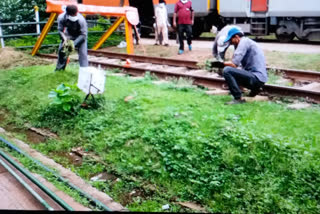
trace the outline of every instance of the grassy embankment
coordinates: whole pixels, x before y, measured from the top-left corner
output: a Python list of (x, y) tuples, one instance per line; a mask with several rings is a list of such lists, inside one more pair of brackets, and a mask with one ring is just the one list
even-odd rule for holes
[[(22, 128), (27, 122), (36, 127), (47, 128), (59, 135), (59, 140), (51, 139), (39, 144), (32, 144), (33, 147), (75, 171), (83, 178), (89, 180), (92, 176), (102, 172), (107, 172), (119, 179), (102, 182), (90, 182), (95, 186), (110, 195), (117, 201), (134, 211), (160, 211), (163, 204), (170, 204), (170, 211), (186, 211), (174, 202), (181, 201), (193, 201), (202, 204), (210, 212), (263, 213), (319, 213), (320, 209), (319, 197), (320, 193), (320, 112), (318, 106), (303, 110), (289, 110), (284, 103), (262, 102), (251, 103), (235, 106), (225, 106), (224, 102), (230, 100), (230, 96), (207, 96), (200, 90), (181, 88), (176, 88), (174, 84), (169, 84), (157, 86), (152, 84), (149, 77), (144, 80), (133, 80), (127, 77), (108, 77), (104, 95), (99, 100), (100, 108), (76, 109), (74, 114), (64, 113), (49, 105), (48, 93), (62, 83), (77, 83), (77, 66), (71, 66), (64, 72), (53, 73), (54, 66), (32, 66), (0, 71), (0, 97), (1, 117), (7, 118), (0, 123), (4, 127), (9, 125)], [(75, 166), (60, 154), (69, 153), (73, 147), (82, 147), (91, 153), (98, 155), (102, 159), (99, 163), (89, 158), (84, 158), (81, 166)], [(130, 95), (134, 98), (127, 102), (123, 99)], [(20, 133), (19, 137), (27, 141), (24, 135)], [(83, 98), (85, 94), (78, 93)]]

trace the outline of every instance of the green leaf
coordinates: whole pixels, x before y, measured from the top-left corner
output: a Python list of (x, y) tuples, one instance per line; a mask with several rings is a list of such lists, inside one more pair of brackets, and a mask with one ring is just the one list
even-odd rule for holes
[(67, 103), (64, 103), (63, 105), (63, 109), (66, 111), (70, 111), (71, 109), (71, 105)]
[(48, 96), (49, 98), (53, 98), (57, 97), (57, 93), (55, 91), (51, 91)]

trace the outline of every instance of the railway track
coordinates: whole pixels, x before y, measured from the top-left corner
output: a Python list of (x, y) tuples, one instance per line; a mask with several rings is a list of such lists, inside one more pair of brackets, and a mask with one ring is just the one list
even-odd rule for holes
[[(320, 41), (312, 41), (295, 39), (287, 42), (281, 41), (277, 40), (279, 39), (266, 38), (256, 37), (253, 36), (249, 38), (251, 38), (255, 41), (257, 42), (266, 43), (271, 43), (288, 44), (301, 44), (316, 45), (320, 45)], [(195, 39), (192, 40), (194, 41), (208, 41), (212, 42), (216, 39), (215, 38), (214, 36), (210, 37), (199, 37)], [(150, 36), (145, 36), (141, 38), (153, 39), (155, 38), (154, 35), (148, 35)], [(170, 36), (169, 34), (170, 39), (176, 39), (176, 35), (175, 34), (171, 34)]]
[[(115, 58), (124, 60), (129, 59), (136, 62), (146, 62), (155, 64), (166, 65), (181, 67), (183, 66), (188, 68), (195, 69), (199, 69), (198, 62), (196, 61), (184, 60), (180, 60), (167, 58), (153, 57), (138, 55), (132, 55), (102, 51), (97, 50), (99, 51), (88, 50), (88, 54), (93, 56), (102, 57)], [(268, 70), (273, 70), (284, 75), (285, 78), (288, 78), (293, 80), (296, 81), (302, 80), (307, 81), (320, 82), (320, 72), (310, 71), (304, 70), (288, 69), (271, 67), (267, 67)]]
[[(256, 37), (257, 38), (249, 37), (251, 38), (255, 41), (257, 42), (266, 43), (271, 43), (288, 44), (301, 44), (316, 45), (320, 45), (320, 41), (310, 41), (298, 40), (294, 40), (286, 42), (283, 42), (276, 39), (268, 39)], [(201, 37), (194, 40), (195, 41), (212, 41), (212, 43), (215, 39), (215, 37)], [(153, 38), (155, 37), (151, 37), (149, 38)]]
[[(114, 53), (110, 52), (89, 50), (89, 63), (93, 66), (100, 66), (104, 68), (115, 69), (119, 69), (128, 74), (135, 76), (140, 76), (148, 72), (155, 75), (160, 78), (184, 78), (191, 79), (194, 85), (197, 85), (210, 88), (221, 88), (225, 89), (226, 85), (223, 77), (214, 72), (209, 72), (206, 70), (199, 68), (198, 62), (194, 61), (181, 60), (166, 58), (153, 57), (137, 55), (131, 55)], [(301, 97), (311, 102), (320, 103), (320, 90), (314, 89), (310, 90), (307, 85), (296, 87), (291, 87), (267, 84), (263, 87), (263, 93), (268, 95)], [(306, 82), (311, 84), (320, 82), (320, 72), (300, 70), (273, 68), (270, 67), (267, 69), (276, 71), (277, 73), (281, 73), (285, 78), (289, 79), (295, 83), (298, 82)], [(57, 56), (48, 54), (39, 54), (40, 57), (57, 58)], [(127, 63), (129, 59), (131, 62)]]

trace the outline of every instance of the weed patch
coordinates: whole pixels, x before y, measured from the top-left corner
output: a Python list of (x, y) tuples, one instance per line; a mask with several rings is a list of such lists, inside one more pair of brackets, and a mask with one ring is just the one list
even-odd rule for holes
[[(0, 93), (4, 95), (0, 100), (0, 107), (5, 108), (12, 117), (10, 121), (14, 124), (30, 123), (35, 127), (48, 128), (59, 135), (60, 139), (49, 140), (45, 142), (31, 146), (63, 163), (84, 178), (88, 180), (99, 173), (107, 172), (115, 175), (117, 179), (103, 182), (99, 181), (91, 181), (92, 185), (104, 191), (117, 201), (122, 202), (132, 211), (162, 211), (162, 205), (171, 204), (168, 211), (175, 212), (189, 211), (176, 203), (183, 201), (191, 201), (205, 207), (208, 211), (224, 213), (319, 213), (320, 175), (320, 136), (319, 132), (320, 122), (319, 106), (303, 110), (288, 110), (285, 105), (269, 102), (244, 104), (240, 106), (225, 106), (224, 102), (231, 98), (224, 96), (207, 96), (201, 90), (189, 89), (188, 91), (174, 90), (153, 85), (148, 78), (138, 81), (133, 81), (127, 77), (110, 76), (106, 85), (106, 92), (102, 95), (103, 99), (99, 108), (79, 109), (76, 115), (67, 117), (65, 113), (58, 117), (45, 114), (50, 102), (48, 92), (61, 83), (74, 84), (77, 77), (76, 68), (71, 67), (65, 72), (52, 73), (52, 66), (38, 66), (27, 68), (19, 68), (0, 72), (0, 78), (7, 86), (0, 85)], [(83, 158), (81, 166), (73, 164), (66, 158), (58, 156), (59, 152), (71, 152), (74, 147), (81, 147), (85, 150), (100, 157), (100, 161), (87, 157)], [(134, 98), (127, 103), (124, 98), (134, 94)]]

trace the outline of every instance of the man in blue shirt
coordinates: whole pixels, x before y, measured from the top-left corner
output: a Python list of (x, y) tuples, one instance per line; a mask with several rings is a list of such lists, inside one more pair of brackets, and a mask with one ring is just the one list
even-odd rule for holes
[[(223, 70), (223, 75), (228, 85), (230, 92), (235, 99), (225, 104), (240, 104), (246, 102), (242, 97), (242, 93), (239, 87), (239, 85), (243, 86), (251, 90), (249, 96), (255, 97), (259, 92), (261, 87), (266, 83), (268, 79), (264, 55), (262, 49), (252, 40), (243, 36), (243, 33), (237, 28), (231, 28), (228, 33), (228, 35), (224, 42), (231, 42), (235, 47), (235, 51), (232, 60), (228, 62), (224, 62), (225, 67)], [(237, 68), (241, 65), (241, 69)]]

